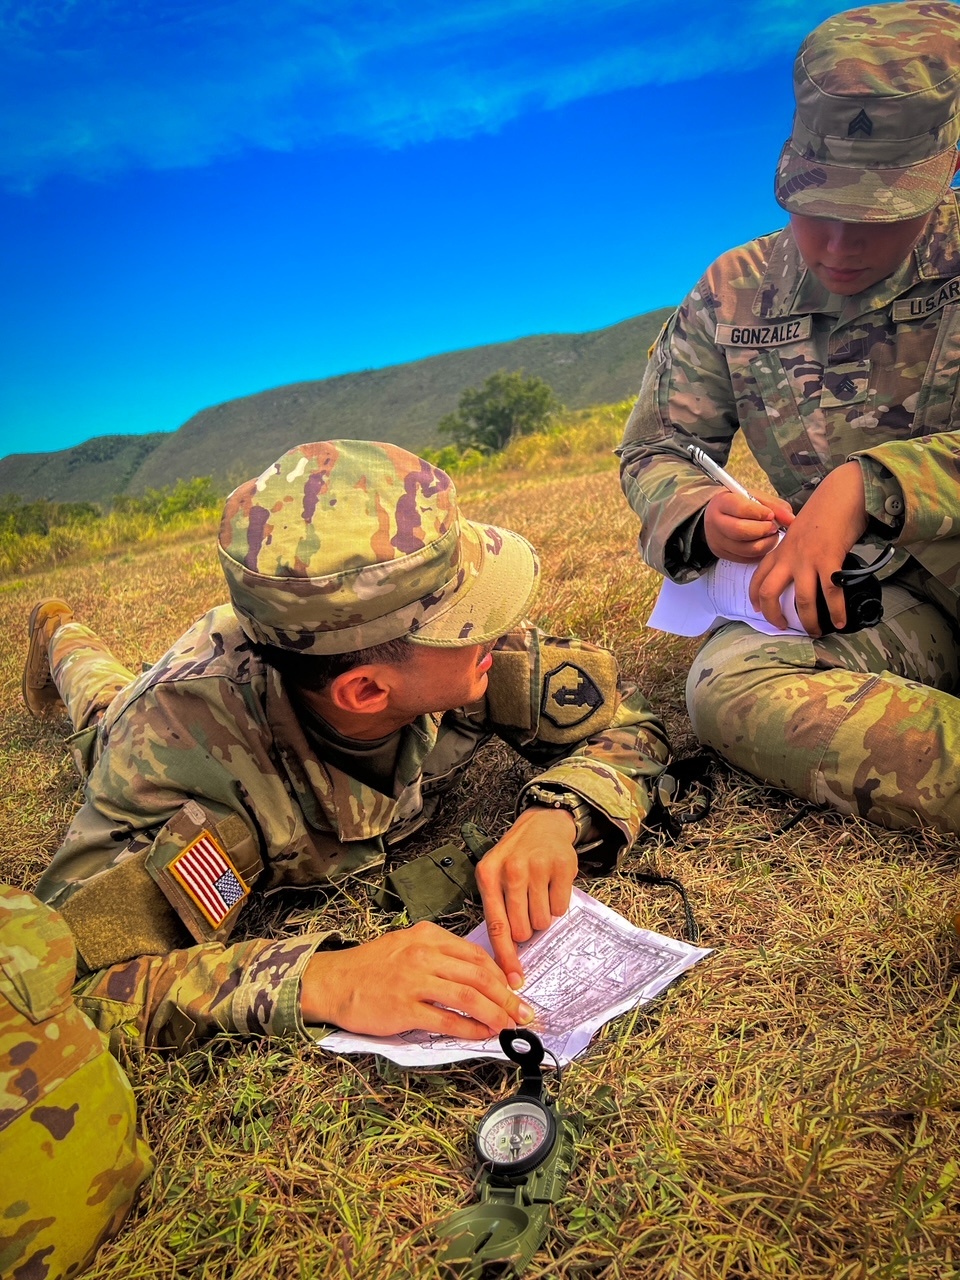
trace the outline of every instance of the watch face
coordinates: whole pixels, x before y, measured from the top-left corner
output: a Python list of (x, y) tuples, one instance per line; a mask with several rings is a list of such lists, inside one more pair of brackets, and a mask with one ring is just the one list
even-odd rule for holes
[(552, 1113), (533, 1098), (520, 1098), (497, 1104), (491, 1108), (481, 1122), (477, 1137), (477, 1147), (481, 1158), (503, 1172), (523, 1173), (539, 1164), (552, 1150), (555, 1137), (555, 1123)]

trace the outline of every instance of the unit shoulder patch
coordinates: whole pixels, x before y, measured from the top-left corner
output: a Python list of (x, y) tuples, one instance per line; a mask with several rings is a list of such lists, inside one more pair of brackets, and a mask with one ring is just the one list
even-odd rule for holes
[(773, 323), (744, 325), (718, 324), (714, 341), (719, 346), (727, 346), (753, 348), (778, 346), (810, 338), (812, 331), (812, 317), (808, 315), (799, 317), (788, 317)]
[(216, 838), (205, 829), (168, 864), (168, 869), (183, 890), (199, 909), (205, 918), (214, 929), (218, 929), (233, 908), (249, 895), (250, 891)]
[(567, 661), (546, 674), (542, 685), (541, 716), (559, 729), (575, 728), (589, 719), (604, 702), (604, 695), (584, 668), (573, 662)]
[(960, 275), (942, 283), (927, 295), (895, 301), (892, 308), (892, 317), (895, 323), (925, 318), (947, 305), (960, 301)]

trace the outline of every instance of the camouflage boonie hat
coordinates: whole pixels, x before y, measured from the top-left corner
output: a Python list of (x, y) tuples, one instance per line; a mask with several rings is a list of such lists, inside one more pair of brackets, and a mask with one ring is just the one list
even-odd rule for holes
[(908, 0), (904, 3), (871, 5), (839, 13), (818, 26), (803, 42), (794, 65), (796, 108), (792, 136), (783, 147), (775, 179), (775, 198), (788, 212), (852, 222), (896, 222), (929, 213), (951, 183), (960, 135), (960, 6), (947, 0)]
[(536, 586), (540, 564), (530, 544), (517, 534), (461, 518), (453, 482), (446, 473), (394, 444), (343, 440), (304, 444), (289, 451), (259, 477), (238, 487), (226, 501), (219, 536), (219, 554), (240, 626), (252, 640), (311, 655), (351, 652), (401, 637), (420, 644), (453, 647), (484, 643), (502, 635), (524, 616)]

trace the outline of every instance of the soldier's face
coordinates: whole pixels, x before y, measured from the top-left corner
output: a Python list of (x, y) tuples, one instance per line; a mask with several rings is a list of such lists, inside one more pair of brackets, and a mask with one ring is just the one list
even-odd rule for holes
[(478, 701), (485, 694), (492, 660), (493, 643), (455, 648), (445, 648), (422, 645), (412, 645), (413, 654), (397, 667), (393, 668), (394, 678), (391, 683), (391, 709), (407, 716), (411, 721), (419, 715), (445, 711)]
[(913, 219), (890, 223), (852, 223), (792, 214), (791, 225), (796, 244), (806, 266), (831, 293), (842, 296), (851, 296), (868, 289), (894, 272), (907, 257), (922, 233), (930, 215), (925, 214)]

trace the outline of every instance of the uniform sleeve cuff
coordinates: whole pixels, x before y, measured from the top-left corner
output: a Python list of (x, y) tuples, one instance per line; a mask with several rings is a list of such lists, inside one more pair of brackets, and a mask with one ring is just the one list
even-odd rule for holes
[(667, 563), (675, 567), (675, 573), (679, 574), (682, 569), (695, 571), (699, 573), (716, 563), (717, 558), (710, 549), (706, 539), (704, 526), (705, 506), (693, 516), (675, 530), (668, 543), (666, 554)]
[[(596, 813), (602, 830), (617, 835), (616, 848), (603, 860), (612, 865), (622, 851), (636, 839), (649, 806), (645, 788), (640, 780), (625, 778), (622, 772), (605, 766), (597, 760), (573, 758), (561, 762), (530, 781), (541, 786), (572, 791), (582, 797)], [(523, 806), (523, 789), (518, 800), (518, 809)]]
[(901, 484), (889, 470), (874, 458), (857, 453), (849, 459), (859, 463), (863, 479), (866, 512), (875, 526), (875, 531), (893, 540), (903, 529), (905, 513), (905, 501)]
[(313, 1042), (322, 1036), (313, 1035), (304, 1023), (300, 1009), (301, 981), (308, 963), (318, 950), (336, 948), (344, 943), (340, 935), (332, 932), (305, 935), (272, 943), (260, 954), (233, 996), (233, 1023), (241, 1031), (249, 1034)]

